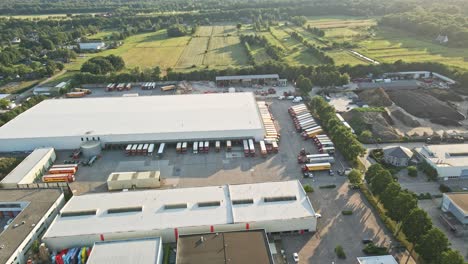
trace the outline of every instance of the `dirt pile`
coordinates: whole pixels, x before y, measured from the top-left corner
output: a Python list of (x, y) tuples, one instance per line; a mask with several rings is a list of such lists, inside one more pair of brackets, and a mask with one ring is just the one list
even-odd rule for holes
[(465, 116), (448, 105), (430, 94), (424, 90), (388, 90), (387, 93), (393, 102), (409, 113), (417, 117), (431, 119), (431, 123), (442, 119), (446, 123), (458, 123), (458, 121), (464, 120)]
[(409, 127), (417, 127), (421, 126), (420, 122), (414, 119), (413, 118), (402, 111), (398, 109), (393, 111), (392, 110), (391, 115), (394, 117), (405, 125)]
[(462, 97), (451, 90), (445, 89), (429, 89), (431, 90), (427, 90), (429, 94), (444, 102), (451, 101), (455, 102), (459, 102), (463, 101), (463, 98)]
[(372, 132), (374, 138), (377, 139), (379, 138), (383, 140), (395, 140), (400, 138), (400, 136), (397, 132), (392, 126), (393, 121), (390, 116), (386, 113), (378, 112), (365, 112), (351, 111), (343, 114), (343, 116), (350, 124), (355, 130), (358, 136), (363, 130), (368, 130)]
[(357, 93), (360, 99), (367, 103), (369, 106), (384, 107), (391, 106), (393, 103), (388, 95), (383, 88), (380, 88), (376, 89), (369, 89), (358, 92)]

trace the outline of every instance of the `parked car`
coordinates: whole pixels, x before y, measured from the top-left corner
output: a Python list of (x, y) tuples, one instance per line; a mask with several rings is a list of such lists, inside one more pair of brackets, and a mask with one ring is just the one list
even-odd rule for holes
[(315, 217), (317, 218), (321, 218), (323, 216), (321, 214), (317, 213), (315, 213)]
[(334, 171), (330, 169), (329, 171), (329, 175), (332, 176), (334, 176)]
[(291, 96), (293, 95), (289, 96), (286, 98), (289, 100), (294, 100), (295, 96)]
[(297, 103), (302, 102), (303, 98), (302, 100), (302, 97), (296, 97), (293, 99), (293, 103)]
[(283, 100), (287, 97), (283, 96), (279, 96), (278, 98), (279, 100)]
[(364, 244), (368, 244), (373, 243), (373, 240), (368, 238), (364, 238), (366, 239), (362, 239), (362, 243)]
[(296, 264), (297, 263), (299, 262), (299, 258), (298, 253), (294, 252), (296, 253), (293, 253), (293, 258)]

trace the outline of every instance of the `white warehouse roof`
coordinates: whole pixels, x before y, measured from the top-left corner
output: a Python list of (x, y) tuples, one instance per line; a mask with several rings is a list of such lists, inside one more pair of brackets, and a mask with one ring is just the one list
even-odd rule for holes
[[(132, 140), (144, 141), (142, 140), (173, 141), (187, 139), (205, 139), (254, 137), (258, 140), (264, 135), (264, 130), (254, 96), (250, 93), (222, 93), (214, 94), (122, 97), (84, 98), (45, 100), (12, 120), (0, 128), (0, 151), (9, 151), (24, 150), (28, 147), (51, 146), (59, 149), (76, 148), (80, 146), (82, 137), (100, 137), (101, 142), (128, 142)], [(128, 137), (128, 135), (138, 135), (138, 137)]]
[[(110, 233), (119, 233), (189, 227), (217, 225), (266, 221), (298, 219), (315, 217), (315, 212), (308, 198), (299, 181), (291, 181), (204, 187), (141, 191), (90, 194), (79, 196), (74, 196), (64, 207), (44, 236), (44, 242), (51, 238)], [(123, 213), (110, 213), (108, 209), (112, 211), (127, 208), (141, 208), (141, 210)], [(76, 215), (83, 211), (86, 215)]]
[(86, 263), (89, 264), (130, 264), (134, 263), (143, 264), (158, 264), (162, 262), (162, 240), (158, 237), (156, 238), (138, 239), (103, 242), (96, 242), (93, 247), (90, 255)]
[(29, 155), (17, 166), (3, 179), (0, 183), (4, 183), (21, 184), (21, 180), (40, 162), (41, 162), (43, 158), (51, 152), (55, 152), (53, 148), (40, 148), (36, 149)]

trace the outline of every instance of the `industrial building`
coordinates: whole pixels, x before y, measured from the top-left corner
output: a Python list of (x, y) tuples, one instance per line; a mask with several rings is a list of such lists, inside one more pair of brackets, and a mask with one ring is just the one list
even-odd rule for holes
[(161, 186), (160, 179), (160, 171), (145, 171), (143, 172), (115, 172), (110, 174), (107, 180), (107, 186), (109, 191), (128, 189), (137, 188), (157, 188)]
[(106, 44), (103, 42), (88, 42), (84, 43), (78, 43), (80, 49), (83, 50), (92, 50), (97, 51), (102, 50), (106, 48)]
[(103, 146), (107, 144), (116, 144), (210, 140), (241, 139), (252, 138), (258, 141), (264, 139), (265, 131), (253, 93), (219, 94), (205, 94), (183, 95), (93, 98), (57, 99), (44, 101), (21, 114), (0, 128), (0, 152), (19, 151), (27, 151), (40, 147), (53, 147), (57, 149), (78, 149), (84, 143), (88, 141), (98, 141)]
[(26, 187), (30, 184), (34, 182), (36, 178), (40, 177), (46, 172), (56, 159), (56, 155), (53, 148), (40, 148), (36, 149), (29, 155), (4, 178), (0, 183), (0, 188), (19, 188)]
[(239, 85), (248, 87), (254, 85), (274, 85), (285, 86), (287, 81), (283, 79), (280, 79), (278, 74), (265, 74), (261, 75), (249, 75), (227, 76), (216, 76), (216, 85), (222, 87), (233, 85)]
[(417, 148), (415, 149), (418, 159), (422, 160), (426, 162), (437, 171), (438, 177), (445, 180), (450, 179), (468, 179), (468, 144), (449, 144), (445, 145), (426, 145), (421, 148)]
[(18, 263), (26, 263), (26, 252), (31, 248), (33, 241), (37, 239), (48, 227), (65, 203), (65, 199), (63, 193), (58, 189), (29, 189), (25, 190), (0, 190), (0, 219), (10, 218), (14, 219), (0, 235), (1, 246), (0, 251), (0, 263), (14, 264)]
[(468, 225), (468, 192), (463, 192), (461, 193), (447, 193), (443, 194), (443, 198), (441, 208), (442, 211), (446, 213), (450, 213), (463, 225)]
[(136, 191), (112, 193), (98, 193), (72, 197), (56, 218), (51, 226), (45, 234), (43, 240), (50, 249), (54, 250), (82, 246), (90, 246), (99, 241), (109, 241), (138, 238), (159, 237), (165, 242), (175, 242), (180, 235), (200, 233), (207, 233), (256, 229), (263, 229), (268, 233), (293, 232), (302, 233), (315, 231), (317, 222), (315, 212), (300, 182), (296, 180), (291, 181), (189, 188)]
[(398, 264), (398, 263), (392, 255), (384, 255), (380, 256), (375, 256), (363, 257), (359, 257), (357, 258), (358, 262), (358, 264)]
[(264, 230), (248, 230), (246, 231), (239, 231), (212, 233), (208, 233), (188, 235), (180, 235), (177, 244), (177, 249), (176, 264), (187, 264), (196, 263), (215, 264), (219, 263), (242, 264), (246, 263), (265, 264), (274, 264), (271, 253), (267, 236)]
[(86, 262), (88, 264), (132, 264), (136, 263), (141, 264), (161, 264), (163, 256), (162, 247), (162, 240), (157, 236), (156, 238), (150, 238), (114, 241), (108, 242), (96, 242), (93, 247), (91, 253)]

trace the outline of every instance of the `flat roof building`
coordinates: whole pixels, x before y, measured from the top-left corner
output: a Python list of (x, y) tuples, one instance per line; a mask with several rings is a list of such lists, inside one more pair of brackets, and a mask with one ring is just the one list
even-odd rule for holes
[(108, 242), (96, 242), (93, 247), (91, 253), (86, 262), (88, 264), (136, 264), (134, 263), (143, 264), (158, 264), (162, 263), (163, 254), (162, 249), (162, 240), (157, 236), (156, 238), (150, 238), (114, 241)]
[(177, 249), (176, 264), (187, 264), (196, 263), (215, 264), (219, 263), (242, 264), (248, 263), (263, 264), (273, 264), (273, 261), (269, 246), (268, 240), (264, 230), (248, 230), (246, 231), (238, 231), (214, 233), (208, 233), (188, 235), (180, 235), (177, 244)]
[(12, 218), (14, 219), (4, 231), (0, 233), (0, 239), (2, 248), (0, 250), (0, 263), (26, 263), (26, 252), (31, 248), (33, 241), (37, 239), (48, 227), (59, 211), (65, 203), (65, 199), (63, 193), (58, 189), (33, 189), (21, 190), (0, 190), (0, 218)]
[(0, 182), (0, 187), (5, 188), (15, 188), (19, 187), (33, 183), (36, 178), (42, 176), (45, 171), (50, 167), (57, 157), (53, 148), (40, 148), (36, 149), (29, 155), (17, 166)]
[(237, 139), (253, 138), (258, 141), (263, 139), (265, 132), (253, 93), (204, 94), (184, 95), (93, 98), (57, 99), (43, 101), (15, 118), (0, 128), (0, 152), (17, 151), (25, 151), (40, 147), (53, 147), (57, 149), (77, 149), (84, 142), (94, 140), (99, 141), (103, 144), (121, 144), (145, 142), (166, 142), (208, 140)]
[(276, 182), (189, 188), (91, 194), (72, 197), (44, 236), (43, 241), (51, 248), (55, 250), (79, 246), (91, 246), (94, 242), (147, 237), (161, 237), (164, 242), (174, 242), (179, 235), (198, 233), (233, 231), (256, 229), (265, 229), (267, 233), (277, 232), (296, 231), (300, 232), (316, 230), (316, 219), (315, 212), (303, 188), (299, 181)]
[(453, 178), (457, 178), (468, 179), (468, 144), (448, 144), (444, 145), (426, 145), (421, 148), (417, 148), (415, 149), (419, 159), (421, 159), (425, 161), (432, 167), (437, 171), (439, 177), (446, 179)]
[(455, 216), (462, 225), (468, 225), (468, 192), (463, 192), (459, 193), (444, 193), (442, 203), (441, 209), (445, 212), (449, 212)]
[[(244, 86), (250, 86), (254, 84), (261, 84), (259, 85), (268, 84), (277, 84), (280, 82), (279, 75), (277, 74), (264, 74), (260, 75), (248, 75), (226, 76), (217, 76), (216, 79), (216, 84), (219, 86), (227, 86), (235, 84), (240, 84)], [(285, 80), (282, 80), (281, 83), (284, 84)]]
[(392, 255), (384, 255), (380, 256), (376, 256), (364, 257), (359, 257), (357, 258), (358, 262), (358, 264), (398, 264), (398, 263)]

